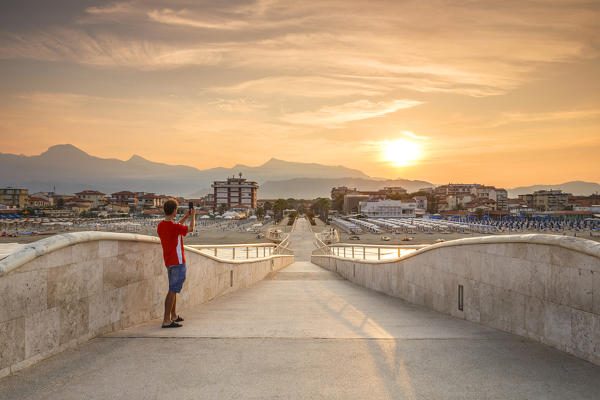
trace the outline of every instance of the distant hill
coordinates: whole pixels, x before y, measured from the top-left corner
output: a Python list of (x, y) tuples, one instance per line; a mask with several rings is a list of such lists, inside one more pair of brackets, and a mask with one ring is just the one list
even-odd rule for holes
[(592, 182), (576, 181), (571, 181), (560, 184), (546, 185), (536, 185), (512, 188), (513, 189), (507, 189), (509, 198), (515, 198), (519, 195), (532, 193), (538, 190), (559, 190), (576, 195), (588, 196), (596, 193), (600, 193), (600, 184)]
[(267, 199), (282, 197), (289, 197), (306, 199), (310, 199), (318, 197), (325, 197), (329, 198), (333, 187), (340, 186), (356, 187), (360, 190), (369, 191), (375, 191), (390, 186), (400, 186), (404, 188), (409, 192), (415, 192), (422, 188), (434, 186), (426, 181), (400, 179), (390, 180), (385, 180), (369, 178), (299, 178), (277, 181), (268, 181), (263, 184), (260, 190), (260, 198)]
[(50, 191), (55, 185), (57, 191), (63, 193), (71, 193), (87, 189), (95, 189), (108, 193), (124, 190), (143, 191), (186, 196), (209, 193), (211, 182), (223, 179), (241, 172), (243, 176), (256, 181), (260, 184), (269, 180), (286, 180), (296, 178), (340, 178), (345, 177), (370, 178), (360, 171), (340, 166), (331, 166), (313, 163), (305, 163), (289, 162), (273, 158), (262, 165), (256, 167), (240, 165), (230, 168), (221, 167), (202, 170), (187, 166), (157, 163), (136, 155), (125, 161), (112, 158), (101, 158), (90, 155), (69, 143), (51, 147), (40, 155), (30, 156), (0, 153), (0, 186), (25, 187), (32, 192), (41, 191)]

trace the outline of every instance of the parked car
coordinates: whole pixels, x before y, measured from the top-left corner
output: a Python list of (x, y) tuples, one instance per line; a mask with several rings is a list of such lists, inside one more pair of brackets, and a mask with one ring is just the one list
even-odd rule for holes
[(360, 240), (360, 237), (356, 235), (353, 235), (348, 238), (351, 240)]

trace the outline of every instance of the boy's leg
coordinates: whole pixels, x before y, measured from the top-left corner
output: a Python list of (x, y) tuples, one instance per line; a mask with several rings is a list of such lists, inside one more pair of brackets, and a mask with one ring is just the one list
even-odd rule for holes
[(174, 292), (169, 291), (165, 299), (165, 307), (164, 312), (163, 325), (168, 325), (172, 322), (170, 316), (172, 308), (173, 310), (173, 305), (176, 297), (176, 293)]
[(176, 312), (177, 293), (175, 293), (175, 294), (171, 310), (170, 317), (170, 318), (173, 322), (178, 316)]

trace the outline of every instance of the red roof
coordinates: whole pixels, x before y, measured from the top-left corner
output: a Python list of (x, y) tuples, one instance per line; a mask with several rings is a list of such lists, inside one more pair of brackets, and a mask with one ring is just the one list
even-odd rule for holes
[(79, 195), (104, 195), (104, 193), (98, 191), (92, 190), (84, 190), (84, 191), (76, 193), (74, 194)]
[(121, 195), (135, 196), (137, 195), (133, 192), (127, 191), (119, 191), (121, 192), (112, 193), (112, 196)]

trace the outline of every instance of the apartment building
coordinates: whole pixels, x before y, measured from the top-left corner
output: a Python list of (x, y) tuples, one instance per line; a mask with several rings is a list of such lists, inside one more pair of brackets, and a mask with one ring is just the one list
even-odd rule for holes
[(519, 199), (526, 202), (528, 206), (538, 211), (561, 211), (566, 209), (569, 201), (570, 193), (565, 193), (560, 190), (539, 190), (531, 194), (519, 195)]
[(488, 200), (492, 200), (495, 202), (495, 206), (497, 210), (508, 210), (508, 194), (506, 190), (501, 188), (497, 188), (493, 186), (488, 186), (482, 185), (471, 188), (471, 192), (475, 199)]
[(117, 203), (135, 207), (136, 205), (137, 207), (137, 194), (133, 192), (129, 191), (119, 191), (121, 192), (112, 193), (111, 196), (113, 202)]
[(225, 204), (229, 208), (248, 208), (255, 209), (257, 206), (257, 193), (259, 186), (257, 182), (252, 181), (242, 178), (242, 174), (240, 172), (239, 178), (233, 177), (229, 178), (225, 181), (214, 181), (211, 186), (214, 190), (214, 208), (218, 208), (221, 204)]
[(105, 194), (101, 192), (94, 190), (86, 190), (84, 191), (75, 193), (75, 196), (80, 199), (87, 200), (91, 201), (91, 207), (93, 208), (98, 207), (106, 203)]
[(14, 207), (23, 208), (27, 206), (29, 196), (28, 189), (8, 187), (4, 188), (0, 188), (0, 204), (10, 207)]

